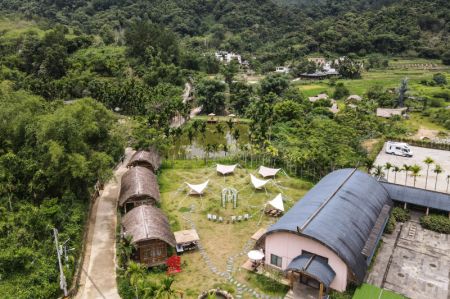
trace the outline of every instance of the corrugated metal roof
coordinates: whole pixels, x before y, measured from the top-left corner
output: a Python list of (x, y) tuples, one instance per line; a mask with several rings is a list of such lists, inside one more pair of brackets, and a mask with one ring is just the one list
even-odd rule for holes
[(290, 270), (299, 271), (307, 274), (318, 280), (324, 284), (328, 288), (334, 278), (336, 274), (334, 270), (330, 267), (326, 259), (322, 257), (312, 254), (304, 253), (291, 261), (286, 270)]
[(384, 205), (391, 204), (388, 192), (374, 178), (367, 174), (353, 169), (341, 169), (327, 175), (299, 201), (276, 223), (269, 228), (267, 234), (279, 231), (289, 231), (301, 235), (307, 236), (320, 242), (335, 252), (348, 266), (355, 275), (358, 282), (362, 282), (367, 268), (366, 258), (361, 252), (367, 240)]
[(450, 194), (448, 194), (407, 186), (400, 185), (384, 182), (380, 182), (384, 187), (387, 191), (392, 200), (402, 202), (413, 204), (443, 211), (450, 212)]

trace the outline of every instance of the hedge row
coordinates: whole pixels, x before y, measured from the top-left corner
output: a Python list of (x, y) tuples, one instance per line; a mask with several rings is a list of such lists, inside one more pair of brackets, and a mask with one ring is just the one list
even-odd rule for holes
[(421, 217), (420, 220), (421, 225), (425, 228), (439, 233), (450, 234), (450, 218), (444, 215), (432, 214), (430, 215)]

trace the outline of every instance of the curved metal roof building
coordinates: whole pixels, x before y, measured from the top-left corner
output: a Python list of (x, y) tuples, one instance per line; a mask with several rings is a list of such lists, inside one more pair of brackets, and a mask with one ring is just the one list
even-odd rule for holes
[(333, 251), (342, 259), (352, 273), (357, 282), (362, 282), (371, 258), (388, 217), (392, 203), (389, 195), (385, 188), (373, 177), (355, 169), (342, 169), (330, 173), (325, 177), (299, 201), (276, 223), (269, 228), (266, 235), (282, 231), (289, 232), (310, 238), (319, 242)]

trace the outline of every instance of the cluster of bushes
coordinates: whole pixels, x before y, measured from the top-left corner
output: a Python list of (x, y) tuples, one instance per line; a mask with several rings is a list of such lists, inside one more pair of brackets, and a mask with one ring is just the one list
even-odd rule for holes
[(392, 211), (387, 224), (385, 228), (385, 233), (389, 233), (388, 234), (392, 233), (395, 229), (397, 222), (405, 222), (409, 220), (410, 219), (409, 210), (406, 210), (399, 207), (395, 207)]
[(436, 73), (435, 75), (434, 73), (432, 80), (422, 80), (419, 82), (423, 85), (430, 86), (443, 86), (447, 84), (447, 80), (445, 75), (440, 73)]
[(444, 215), (434, 214), (431, 215), (420, 217), (420, 222), (423, 227), (430, 230), (440, 233), (450, 234), (450, 218)]

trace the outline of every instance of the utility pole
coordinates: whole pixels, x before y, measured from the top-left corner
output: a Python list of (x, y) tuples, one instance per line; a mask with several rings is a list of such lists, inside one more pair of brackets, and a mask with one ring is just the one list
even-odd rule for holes
[(53, 228), (55, 244), (58, 260), (59, 267), (60, 273), (60, 289), (64, 291), (64, 296), (66, 297), (68, 296), (66, 279), (63, 270), (63, 265), (62, 267), (61, 257), (62, 251), (63, 251), (58, 242), (58, 230), (55, 228)]

